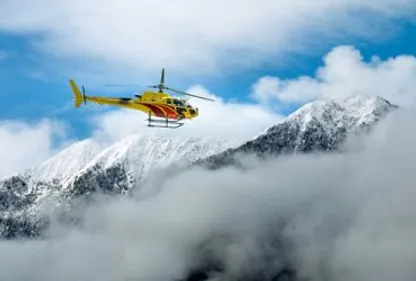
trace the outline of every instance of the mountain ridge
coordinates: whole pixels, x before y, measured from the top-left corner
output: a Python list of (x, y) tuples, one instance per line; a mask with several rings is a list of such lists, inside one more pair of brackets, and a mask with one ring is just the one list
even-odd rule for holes
[[(177, 162), (191, 162), (197, 158), (214, 154), (235, 144), (235, 142), (222, 139), (208, 138), (172, 138), (140, 134), (133, 134), (106, 147), (102, 147), (92, 139), (85, 139), (73, 144), (50, 158), (37, 167), (32, 168), (0, 181), (0, 236), (11, 237), (25, 235), (30, 232), (23, 229), (22, 231), (16, 230), (22, 225), (27, 226), (26, 221), (40, 213), (52, 203), (64, 206), (74, 198), (82, 195), (87, 196), (92, 193), (97, 192), (109, 193), (114, 195), (126, 193), (140, 183), (136, 183), (145, 172), (149, 174), (155, 169), (161, 168)], [(33, 231), (34, 235), (39, 235), (38, 231)]]
[[(102, 147), (88, 139), (78, 142), (31, 170), (33, 174), (26, 172), (0, 182), (0, 233), (6, 237), (26, 236), (28, 232), (36, 236), (44, 225), (43, 221), (37, 219), (35, 225), (41, 225), (31, 232), (26, 223), (36, 216), (50, 198), (59, 202), (70, 202), (75, 198), (100, 193), (115, 195), (125, 194), (141, 188), (143, 183), (151, 173), (177, 163), (184, 163), (183, 170), (193, 165), (204, 165), (205, 167), (217, 169), (230, 164), (235, 164), (235, 156), (241, 154), (254, 154), (261, 157), (274, 157), (281, 154), (318, 151), (329, 152), (339, 149), (349, 134), (365, 131), (373, 127), (379, 120), (399, 107), (380, 97), (355, 96), (344, 99), (319, 100), (306, 104), (262, 133), (244, 142), (235, 142), (222, 139), (208, 138), (171, 138), (155, 136), (132, 135), (106, 147)], [(67, 171), (59, 172), (67, 167)], [(61, 161), (58, 157), (65, 157)]]
[(315, 151), (326, 152), (333, 151), (341, 148), (347, 137), (356, 134), (366, 132), (376, 124), (381, 119), (393, 110), (399, 109), (398, 106), (381, 97), (370, 97), (358, 95), (341, 99), (332, 99), (320, 100), (308, 103), (275, 124), (253, 139), (246, 142), (240, 146), (234, 148), (230, 148), (218, 154), (196, 161), (195, 164), (202, 165), (208, 168), (216, 168), (231, 164), (236, 164), (235, 156), (242, 154), (253, 154), (260, 157), (272, 156), (273, 157), (282, 154), (303, 153)]

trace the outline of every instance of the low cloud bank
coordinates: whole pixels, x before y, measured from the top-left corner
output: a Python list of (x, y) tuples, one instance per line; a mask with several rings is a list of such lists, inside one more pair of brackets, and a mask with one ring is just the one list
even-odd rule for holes
[(355, 150), (347, 154), (317, 155), (282, 157), (268, 162), (249, 162), (249, 169), (244, 172), (230, 168), (212, 172), (196, 168), (177, 175), (154, 187), (160, 191), (151, 196), (139, 198), (118, 198), (89, 206), (81, 228), (59, 233), (55, 225), (51, 230), (52, 237), (47, 241), (0, 242), (0, 280), (62, 280), (85, 280), (117, 281), (126, 280), (179, 280), (187, 275), (191, 269), (209, 262), (221, 269), (208, 280), (250, 280), (254, 276), (262, 276), (268, 281), (288, 264), (297, 270), (298, 276), (313, 280), (364, 280), (412, 280), (416, 275), (414, 264), (416, 257), (416, 209), (414, 205), (415, 189), (416, 134), (412, 129), (416, 124), (416, 117), (397, 114), (390, 115), (365, 141), (351, 140)]

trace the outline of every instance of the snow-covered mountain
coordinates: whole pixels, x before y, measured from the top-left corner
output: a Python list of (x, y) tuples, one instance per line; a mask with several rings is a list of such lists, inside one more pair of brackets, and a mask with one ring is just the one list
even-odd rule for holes
[[(23, 216), (28, 212), (30, 213), (46, 199), (58, 192), (63, 181), (70, 179), (91, 161), (99, 153), (101, 148), (98, 143), (90, 139), (86, 139), (75, 143), (55, 155), (40, 165), (26, 170), (21, 173), (7, 179), (0, 181), (0, 221), (5, 218), (11, 215), (16, 216)], [(0, 233), (1, 231), (1, 222), (0, 224)]]
[(59, 181), (68, 180), (90, 163), (98, 154), (102, 149), (98, 143), (92, 139), (87, 139), (75, 143), (59, 153), (55, 155), (40, 165), (25, 172), (30, 174), (31, 180), (35, 182), (43, 181), (44, 182)]
[(37, 235), (43, 226), (43, 221), (35, 216), (51, 199), (66, 202), (83, 195), (87, 195), (98, 191), (110, 194), (124, 193), (135, 187), (140, 188), (151, 174), (157, 175), (157, 171), (175, 164), (180, 165), (207, 164), (211, 167), (217, 168), (233, 162), (234, 156), (240, 153), (253, 153), (263, 156), (270, 156), (285, 153), (317, 151), (331, 151), (339, 148), (349, 134), (362, 131), (372, 127), (381, 118), (397, 107), (383, 98), (356, 96), (340, 100), (328, 100), (312, 102), (307, 104), (258, 136), (242, 144), (225, 140), (207, 139), (186, 139), (159, 137), (154, 135), (134, 135), (104, 148), (91, 139), (76, 143), (39, 166), (0, 182), (0, 233), (6, 237), (26, 236)]
[(220, 139), (208, 138), (196, 139), (198, 138), (188, 138), (184, 139), (176, 138), (169, 138), (157, 136), (149, 136), (133, 135), (122, 140), (112, 145), (104, 150), (96, 157), (83, 169), (70, 180), (63, 182), (62, 186), (66, 196), (77, 196), (96, 191), (115, 193), (123, 193), (136, 186), (140, 187), (150, 174), (174, 164), (189, 164), (199, 159), (211, 156), (232, 147), (237, 146), (237, 142)]
[[(87, 194), (93, 191), (98, 191), (114, 193), (124, 193), (143, 181), (154, 171), (176, 163), (188, 163), (220, 152), (238, 144), (227, 140), (208, 138), (201, 139), (193, 138), (186, 139), (159, 137), (155, 135), (132, 135), (107, 147), (102, 147), (92, 138), (75, 143), (38, 166), (27, 170), (10, 178), (0, 181), (0, 231), (4, 236), (13, 237), (18, 231), (22, 236), (29, 233), (20, 233), (29, 223), (27, 217), (31, 218), (52, 201), (60, 202), (67, 201), (76, 196)], [(32, 223), (38, 224), (39, 219)], [(34, 236), (38, 232), (33, 231)]]
[(202, 163), (212, 168), (217, 168), (228, 164), (235, 163), (235, 156), (244, 153), (254, 154), (260, 156), (274, 156), (284, 153), (292, 153), (318, 151), (322, 152), (340, 149), (347, 137), (353, 134), (358, 134), (364, 132), (373, 127), (379, 120), (398, 107), (386, 100), (380, 97), (354, 96), (342, 99), (336, 99), (320, 100), (308, 103), (255, 138), (235, 148), (231, 148), (223, 152), (198, 161), (198, 164)]

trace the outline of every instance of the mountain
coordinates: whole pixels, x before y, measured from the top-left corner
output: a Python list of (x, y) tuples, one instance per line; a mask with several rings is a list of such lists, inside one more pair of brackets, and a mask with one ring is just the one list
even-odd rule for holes
[(33, 182), (47, 182), (68, 180), (84, 167), (97, 156), (102, 149), (98, 143), (92, 139), (87, 139), (75, 143), (38, 166), (24, 172), (28, 174)]
[(37, 236), (45, 223), (41, 214), (58, 204), (70, 203), (73, 198), (97, 192), (116, 194), (125, 193), (145, 181), (148, 176), (156, 170), (175, 164), (188, 163), (220, 152), (237, 144), (234, 142), (209, 138), (198, 139), (193, 137), (185, 139), (160, 137), (153, 135), (132, 135), (105, 148), (101, 147), (98, 143), (91, 139), (84, 140), (76, 143), (59, 153), (40, 165), (9, 178), (0, 181), (0, 236), (11, 238), (18, 236)]
[[(77, 142), (52, 157), (37, 167), (34, 167), (12, 177), (0, 181), (0, 194), (4, 194), (3, 192), (8, 190), (9, 198), (12, 193), (14, 198), (26, 198), (30, 197), (39, 200), (46, 196), (54, 190), (63, 182), (70, 179), (79, 171), (89, 163), (100, 151), (100, 146), (94, 141), (89, 139)], [(5, 212), (10, 209), (8, 207), (10, 201), (0, 200), (0, 212)], [(14, 211), (16, 211), (16, 206), (20, 206), (20, 204), (10, 204), (15, 207)], [(5, 198), (5, 196), (0, 196), (0, 198)]]
[(148, 179), (150, 174), (155, 173), (174, 164), (178, 165), (191, 163), (199, 159), (214, 155), (229, 148), (237, 145), (237, 142), (207, 138), (198, 139), (196, 138), (189, 138), (185, 139), (150, 136), (133, 135), (122, 140), (107, 148), (103, 151), (71, 180), (63, 183), (63, 188), (66, 196), (78, 196), (87, 194), (98, 191), (114, 193), (118, 194), (127, 192), (135, 186), (139, 187)]
[[(164, 170), (177, 165), (180, 169), (174, 169), (176, 173), (191, 166), (200, 164), (216, 169), (232, 164), (239, 164), (235, 157), (241, 154), (252, 154), (262, 157), (275, 157), (282, 154), (305, 153), (316, 151), (326, 152), (339, 151), (348, 136), (364, 133), (373, 128), (384, 117), (398, 107), (384, 99), (357, 96), (339, 100), (324, 100), (309, 103), (257, 136), (243, 143), (208, 138), (202, 139), (178, 139), (159, 137), (152, 135), (132, 135), (107, 147), (103, 147), (90, 138), (74, 144), (38, 166), (9, 178), (0, 181), (0, 236), (7, 239), (23, 237), (39, 237), (48, 224), (47, 210), (51, 204), (64, 206), (95, 193), (104, 193), (111, 196), (126, 193), (133, 190), (140, 190), (152, 174), (157, 179)], [(295, 264), (290, 259), (290, 241), (285, 240), (277, 230), (272, 250), (282, 256), (282, 263), (272, 265), (270, 270), (253, 271), (253, 276), (246, 275), (243, 280), (265, 280), (270, 281), (297, 280)], [(222, 263), (202, 250), (196, 267), (191, 269), (185, 281), (207, 280), (210, 276), (222, 271)]]
[(215, 169), (230, 164), (242, 164), (236, 162), (236, 156), (243, 154), (252, 154), (262, 157), (272, 157), (280, 154), (305, 153), (316, 151), (323, 152), (329, 152), (341, 149), (347, 137), (356, 134), (360, 134), (369, 130), (381, 119), (393, 110), (399, 107), (380, 97), (353, 96), (342, 99), (335, 99), (321, 100), (308, 103), (255, 138), (237, 147), (228, 149), (218, 154), (196, 161), (196, 164), (202, 164), (209, 168)]
[(379, 120), (398, 107), (379, 97), (356, 96), (338, 100), (322, 100), (309, 103), (257, 136), (246, 142), (240, 143), (210, 138), (198, 139), (186, 139), (159, 137), (154, 135), (133, 135), (106, 147), (102, 147), (90, 139), (76, 143), (39, 166), (0, 182), (0, 232), (3, 237), (12, 238), (23, 236), (37, 236), (47, 222), (41, 214), (52, 205), (70, 203), (76, 198), (84, 197), (94, 193), (117, 194), (125, 194), (132, 190), (140, 190), (152, 174), (156, 179), (159, 175), (158, 171), (177, 165), (184, 169), (192, 165), (203, 165), (216, 169), (223, 166), (236, 163), (235, 157), (241, 154), (253, 154), (263, 157), (273, 157), (283, 153), (293, 153), (319, 151), (329, 152), (340, 149), (346, 138), (352, 134), (364, 132), (373, 127)]
[(59, 187), (62, 182), (71, 178), (99, 153), (100, 147), (97, 143), (92, 140), (87, 139), (76, 143), (58, 153), (40, 165), (13, 176), (0, 181), (0, 237), (12, 238), (17, 235), (20, 236), (37, 236), (43, 227), (43, 221), (41, 217), (36, 216), (36, 208), (42, 205), (43, 202), (57, 193), (59, 194)]

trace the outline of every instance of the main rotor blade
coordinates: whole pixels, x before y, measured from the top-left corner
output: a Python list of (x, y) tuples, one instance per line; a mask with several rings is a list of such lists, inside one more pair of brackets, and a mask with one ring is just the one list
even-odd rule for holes
[(167, 87), (165, 88), (172, 91), (173, 91), (177, 93), (185, 95), (194, 97), (210, 101), (213, 101), (214, 103), (215, 100), (208, 98), (196, 95), (191, 94), (177, 90)]

